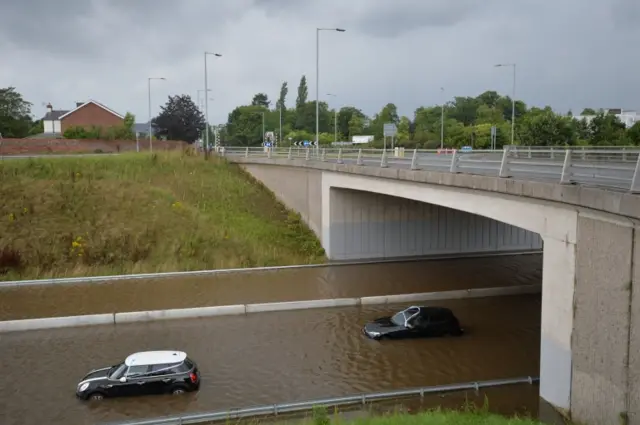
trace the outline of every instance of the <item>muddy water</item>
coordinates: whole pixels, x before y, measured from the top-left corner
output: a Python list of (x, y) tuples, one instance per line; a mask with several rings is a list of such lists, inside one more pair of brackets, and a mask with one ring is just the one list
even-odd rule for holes
[[(461, 338), (451, 338), (377, 342), (365, 338), (360, 332), (362, 323), (405, 306), (361, 307), (268, 313), (201, 319), (0, 334), (0, 357), (1, 361), (0, 404), (3, 425), (25, 424), (76, 425), (185, 413), (412, 387), (480, 380), (537, 375), (539, 370), (540, 296), (533, 295), (438, 302), (453, 309), (468, 333)], [(180, 397), (158, 396), (107, 400), (93, 405), (76, 400), (74, 393), (77, 382), (90, 369), (120, 361), (131, 352), (158, 349), (183, 349), (197, 361), (203, 374), (201, 391)], [(492, 270), (476, 263), (476, 268), (461, 267), (459, 261), (456, 266), (444, 266), (434, 283), (444, 276), (456, 277), (467, 282), (479, 280), (478, 275)], [(435, 272), (415, 275), (416, 270), (427, 270), (428, 266), (413, 263), (414, 275), (387, 275), (387, 279), (397, 278), (398, 292), (409, 292), (420, 288), (411, 281), (432, 279)], [(515, 276), (525, 265), (521, 264), (502, 274), (494, 271), (492, 286), (499, 280), (506, 282), (523, 278)], [(347, 275), (359, 283), (349, 291), (365, 287), (362, 272), (339, 269), (348, 285)], [(339, 291), (339, 286), (334, 279), (331, 291)], [(267, 285), (262, 293), (266, 299), (269, 293)], [(155, 291), (144, 296), (155, 296)]]
[(118, 281), (65, 285), (43, 285), (18, 288), (0, 288), (0, 320), (162, 309), (250, 303), (398, 294), (541, 283), (542, 257), (537, 254), (464, 259), (332, 266), (313, 268), (287, 269), (277, 271), (223, 274), (195, 277)]

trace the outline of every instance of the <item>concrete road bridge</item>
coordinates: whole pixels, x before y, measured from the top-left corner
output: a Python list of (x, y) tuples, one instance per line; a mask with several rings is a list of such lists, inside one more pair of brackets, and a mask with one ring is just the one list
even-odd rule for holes
[(315, 148), (263, 148), (223, 147), (218, 153), (237, 163), (267, 187), (288, 207), (298, 212), (319, 237), (330, 259), (375, 259), (449, 253), (492, 252), (542, 248), (544, 265), (541, 324), (540, 397), (578, 421), (587, 424), (617, 423), (623, 417), (630, 424), (640, 424), (640, 298), (634, 290), (640, 282), (640, 149), (586, 149), (506, 148), (500, 151), (444, 152), (431, 151), (319, 149)]

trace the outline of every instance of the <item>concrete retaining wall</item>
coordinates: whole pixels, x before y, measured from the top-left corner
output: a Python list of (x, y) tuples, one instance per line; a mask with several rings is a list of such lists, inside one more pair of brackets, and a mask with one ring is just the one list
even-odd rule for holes
[(118, 324), (164, 320), (220, 316), (306, 309), (345, 307), (363, 305), (377, 305), (451, 299), (479, 298), (483, 297), (516, 295), (541, 293), (542, 289), (541, 285), (521, 285), (521, 286), (490, 288), (394, 295), (356, 298), (347, 298), (287, 302), (233, 305), (180, 309), (128, 312), (62, 317), (58, 317), (5, 321), (0, 321), (0, 332), (8, 332), (105, 324)]

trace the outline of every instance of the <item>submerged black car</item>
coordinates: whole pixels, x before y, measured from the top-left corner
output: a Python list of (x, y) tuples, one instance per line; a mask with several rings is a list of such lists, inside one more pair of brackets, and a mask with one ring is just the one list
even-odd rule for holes
[(169, 393), (174, 395), (198, 390), (200, 385), (200, 375), (196, 364), (184, 352), (176, 351), (149, 351), (134, 353), (127, 357), (123, 363), (109, 367), (92, 370), (77, 384), (76, 397), (85, 400), (100, 400), (106, 397), (114, 397)]
[(392, 316), (380, 318), (366, 324), (363, 329), (363, 333), (370, 338), (378, 340), (385, 338), (396, 339), (407, 338), (441, 336), (450, 335), (459, 336), (463, 334), (463, 329), (461, 328), (458, 320), (450, 309), (442, 307), (434, 307), (412, 306)]

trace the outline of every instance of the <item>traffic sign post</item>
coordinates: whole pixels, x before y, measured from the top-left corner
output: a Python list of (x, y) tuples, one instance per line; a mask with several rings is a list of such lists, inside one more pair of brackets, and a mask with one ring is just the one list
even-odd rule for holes
[(495, 151), (496, 147), (497, 132), (497, 128), (496, 126), (492, 126), (491, 129), (491, 133), (490, 138), (491, 136), (490, 143), (490, 149)]
[(391, 137), (392, 149), (394, 148), (394, 140), (397, 134), (397, 126), (393, 123), (385, 123), (383, 126), (383, 130), (384, 148), (386, 151), (386, 141), (387, 137)]

